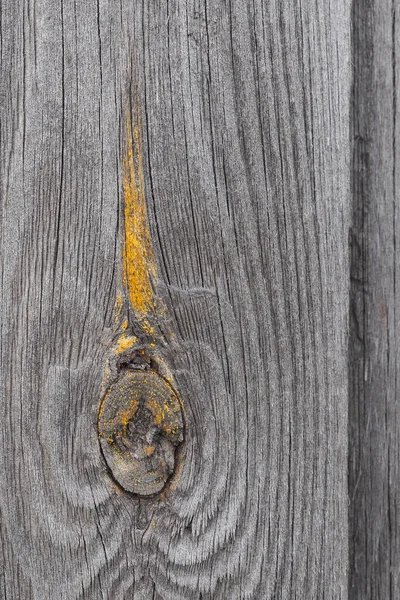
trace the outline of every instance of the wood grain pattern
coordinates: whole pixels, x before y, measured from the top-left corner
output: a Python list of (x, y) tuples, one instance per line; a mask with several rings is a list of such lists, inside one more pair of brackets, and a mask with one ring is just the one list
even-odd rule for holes
[[(199, 3), (194, 0), (110, 4), (105, 0), (37, 0), (24, 4), (6, 0), (2, 4), (2, 86), (1, 327), (1, 396), (4, 400), (0, 458), (4, 481), (0, 491), (4, 598), (44, 599), (225, 600), (347, 599), (347, 370), (349, 175), (349, 3), (292, 2), (231, 0)], [(122, 277), (121, 241), (125, 112), (136, 96), (141, 100), (145, 196), (158, 271), (158, 293), (167, 309), (159, 319), (159, 354), (171, 370), (185, 403), (185, 448), (175, 485), (157, 499), (140, 499), (115, 488), (100, 454), (96, 426), (104, 373), (115, 334), (115, 302)]]
[(350, 397), (350, 455), (349, 459), (350, 535), (350, 598), (359, 600), (398, 599), (400, 592), (400, 478), (399, 463), (400, 441), (400, 412), (398, 404), (400, 390), (399, 301), (400, 263), (398, 259), (400, 234), (399, 171), (399, 145), (400, 39), (399, 35), (400, 7), (399, 3), (383, 0), (354, 3), (354, 83), (352, 121), (353, 151), (353, 220), (351, 240), (351, 280)]

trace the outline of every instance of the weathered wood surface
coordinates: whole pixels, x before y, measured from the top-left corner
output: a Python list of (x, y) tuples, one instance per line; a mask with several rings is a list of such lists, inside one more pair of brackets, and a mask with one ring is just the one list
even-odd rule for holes
[(356, 0), (353, 11), (354, 33), (354, 83), (352, 117), (353, 157), (353, 219), (351, 235), (351, 307), (349, 428), (350, 448), (349, 458), (350, 588), (349, 597), (356, 600), (395, 599), (400, 597), (400, 478), (399, 463), (400, 441), (399, 377), (400, 363), (399, 321), (400, 309), (400, 263), (399, 259), (400, 235), (399, 167), (400, 117), (399, 111), (400, 75), (399, 67), (400, 39), (400, 3), (389, 0)]
[[(347, 599), (347, 369), (349, 176), (348, 121), (350, 79), (349, 2), (212, 1), (130, 2), (36, 0), (28, 3), (3, 0), (1, 14), (2, 73), (1, 82), (1, 399), (1, 505), (2, 591), (5, 599), (155, 599), (160, 600)], [(170, 367), (185, 404), (185, 453), (175, 485), (159, 499), (140, 499), (115, 488), (99, 451), (97, 423), (105, 367), (115, 331), (115, 302), (121, 282), (122, 175), (126, 111), (138, 94), (141, 107), (146, 196), (153, 244), (159, 272), (158, 292), (168, 309), (158, 326), (171, 341), (158, 348)]]

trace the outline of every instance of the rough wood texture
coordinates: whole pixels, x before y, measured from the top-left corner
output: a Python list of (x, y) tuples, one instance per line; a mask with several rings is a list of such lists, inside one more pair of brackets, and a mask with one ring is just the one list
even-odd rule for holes
[[(198, 3), (193, 0), (109, 3), (105, 0), (38, 0), (27, 2), (2, 1), (1, 153), (1, 399), (1, 545), (4, 563), (2, 587), (6, 599), (262, 600), (347, 598), (347, 446), (348, 195), (349, 2), (237, 0)], [(185, 455), (175, 487), (158, 500), (141, 500), (115, 489), (100, 454), (96, 425), (105, 366), (114, 329), (114, 303), (121, 279), (121, 199), (123, 140), (127, 107), (136, 93), (141, 97), (147, 206), (159, 275), (159, 292), (169, 310), (159, 328), (175, 336), (160, 349), (175, 378), (185, 404)]]
[(400, 594), (400, 479), (399, 464), (400, 442), (400, 419), (399, 398), (400, 388), (399, 301), (400, 263), (398, 259), (400, 234), (399, 171), (398, 148), (400, 139), (399, 98), (400, 84), (399, 60), (400, 44), (400, 4), (391, 0), (357, 0), (354, 4), (354, 84), (352, 117), (353, 155), (353, 220), (351, 240), (351, 266), (350, 419), (349, 493), (350, 499), (350, 598), (359, 600), (398, 599)]

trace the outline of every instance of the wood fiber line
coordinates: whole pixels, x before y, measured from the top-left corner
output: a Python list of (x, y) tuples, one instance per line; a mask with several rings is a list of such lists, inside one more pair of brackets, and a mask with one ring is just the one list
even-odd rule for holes
[(400, 40), (399, 36), (400, 6), (390, 0), (371, 0), (366, 3), (355, 1), (353, 11), (354, 85), (352, 103), (352, 128), (353, 150), (352, 173), (353, 216), (351, 234), (351, 304), (349, 438), (350, 442), (349, 465), (350, 579), (349, 598), (356, 600), (395, 599), (399, 597), (400, 583), (400, 492), (399, 451), (400, 411), (398, 405), (400, 382), (399, 316), (400, 312), (400, 263), (398, 259), (400, 234), (399, 165), (400, 116), (399, 111), (400, 74), (399, 67)]
[[(289, 2), (176, 0), (110, 4), (105, 0), (34, 0), (26, 4), (5, 0), (2, 5), (1, 182), (1, 303), (0, 392), (4, 402), (0, 441), (2, 545), (4, 598), (175, 600), (325, 600), (347, 599), (347, 371), (349, 175), (349, 3)], [(176, 478), (160, 497), (145, 499), (123, 492), (111, 479), (98, 448), (97, 419), (106, 363), (127, 350), (141, 328), (130, 290), (131, 314), (123, 297), (118, 300), (120, 315), (115, 323), (115, 306), (124, 272), (121, 247), (126, 111), (137, 85), (140, 95), (143, 148), (143, 188), (157, 273), (157, 296), (166, 307), (152, 322), (158, 359), (168, 368), (185, 403), (185, 443)], [(132, 331), (123, 327), (127, 311)], [(132, 119), (133, 141), (138, 120)]]

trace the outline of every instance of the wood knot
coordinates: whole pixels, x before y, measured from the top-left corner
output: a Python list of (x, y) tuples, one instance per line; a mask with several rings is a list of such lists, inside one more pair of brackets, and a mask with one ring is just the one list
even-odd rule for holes
[(100, 444), (105, 459), (115, 479), (125, 490), (141, 496), (149, 496), (158, 493), (162, 490), (175, 469), (176, 448), (183, 440), (183, 421), (181, 404), (177, 395), (169, 383), (152, 370), (126, 370), (120, 377), (106, 392), (100, 408), (98, 424)]

